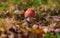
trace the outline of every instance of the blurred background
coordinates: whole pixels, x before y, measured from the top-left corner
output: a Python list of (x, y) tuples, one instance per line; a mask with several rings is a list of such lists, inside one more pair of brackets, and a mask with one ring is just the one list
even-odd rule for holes
[[(0, 0), (0, 36), (1, 38), (60, 38), (60, 0)], [(30, 21), (28, 23), (26, 23), (26, 18), (24, 16), (25, 11), (30, 8), (33, 9), (37, 15), (34, 18), (36, 18), (31, 20), (31, 23), (29, 23)], [(37, 30), (37, 32), (40, 32), (41, 35), (40, 36), (42, 35), (42, 37), (39, 37), (39, 35), (37, 35), (35, 32), (33, 32), (33, 30)], [(39, 27), (40, 31), (37, 30), (37, 29), (35, 29), (33, 27), (35, 25), (36, 27), (38, 26)], [(42, 29), (44, 33), (41, 33)], [(29, 24), (31, 27), (28, 27)], [(35, 35), (31, 37), (31, 35)], [(15, 28), (13, 29), (13, 27)], [(16, 30), (16, 33), (15, 30)], [(17, 32), (17, 31), (19, 31)], [(26, 35), (26, 34), (28, 34)], [(17, 36), (15, 37), (15, 36)], [(12, 29), (13, 29), (13, 30)], [(32, 29), (33, 29), (33, 30)], [(13, 30), (14, 30), (14, 31)], [(13, 32), (12, 31), (13, 31)], [(26, 34), (25, 33), (26, 33)], [(9, 37), (10, 36), (10, 37)], [(36, 36), (36, 37), (35, 37)]]

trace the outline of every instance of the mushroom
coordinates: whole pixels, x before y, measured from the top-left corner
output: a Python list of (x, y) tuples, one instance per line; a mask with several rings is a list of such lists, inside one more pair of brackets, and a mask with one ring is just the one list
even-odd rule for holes
[(30, 8), (29, 9), (28, 8), (24, 14), (25, 17), (33, 17), (35, 15), (35, 11)]

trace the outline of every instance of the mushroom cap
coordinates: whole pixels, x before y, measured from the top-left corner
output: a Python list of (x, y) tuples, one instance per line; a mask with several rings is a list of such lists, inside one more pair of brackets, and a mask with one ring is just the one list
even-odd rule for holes
[(25, 17), (33, 17), (35, 15), (35, 11), (30, 8), (29, 9), (28, 8), (24, 14)]

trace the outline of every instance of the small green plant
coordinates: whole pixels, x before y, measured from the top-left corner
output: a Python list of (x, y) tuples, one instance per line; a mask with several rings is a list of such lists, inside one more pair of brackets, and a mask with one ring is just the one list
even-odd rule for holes
[(51, 38), (51, 34), (49, 32), (45, 34), (44, 38)]

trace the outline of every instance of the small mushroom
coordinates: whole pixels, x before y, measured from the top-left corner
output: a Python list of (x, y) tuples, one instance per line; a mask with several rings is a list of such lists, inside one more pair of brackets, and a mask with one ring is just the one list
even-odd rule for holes
[(24, 14), (25, 17), (33, 17), (35, 15), (35, 11), (30, 8), (29, 9), (28, 8)]

